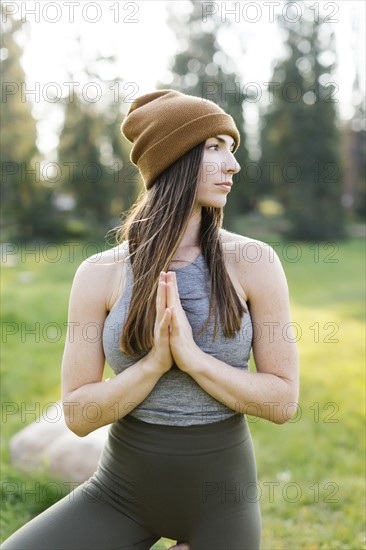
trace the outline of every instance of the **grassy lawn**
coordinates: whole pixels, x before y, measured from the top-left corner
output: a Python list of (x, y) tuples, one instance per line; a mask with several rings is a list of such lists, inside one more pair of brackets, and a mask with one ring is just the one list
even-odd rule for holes
[[(287, 243), (269, 234), (265, 240), (273, 245), (282, 260), (290, 287), (292, 311), (301, 358), (301, 396), (299, 414), (286, 425), (278, 426), (253, 417), (249, 417), (256, 452), (259, 482), (258, 491), (263, 517), (262, 550), (299, 549), (317, 550), (365, 548), (364, 454), (365, 450), (364, 427), (365, 423), (364, 390), (364, 270), (363, 266), (364, 242), (359, 238), (337, 243)], [(32, 421), (46, 404), (60, 399), (60, 367), (66, 328), (68, 296), (74, 272), (82, 259), (96, 252), (96, 247), (68, 246), (42, 246), (32, 254), (30, 247), (19, 247), (17, 256), (9, 253), (8, 260), (16, 258), (16, 265), (2, 268), (2, 316), (3, 320), (2, 353), (2, 421), (1, 446), (3, 486), (12, 482), (16, 488), (27, 479), (47, 483), (47, 478), (42, 474), (29, 476), (15, 470), (9, 463), (8, 442), (11, 435)], [(36, 502), (15, 492), (11, 496), (2, 494), (2, 539), (61, 496), (47, 493), (47, 499)], [(163, 540), (153, 548), (168, 548), (169, 541)]]

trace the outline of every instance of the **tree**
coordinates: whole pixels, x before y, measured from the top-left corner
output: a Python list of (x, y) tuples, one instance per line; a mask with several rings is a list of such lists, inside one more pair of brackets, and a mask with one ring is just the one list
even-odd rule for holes
[[(84, 234), (103, 237), (107, 230), (118, 224), (118, 217), (121, 212), (128, 209), (137, 196), (137, 170), (133, 169), (128, 157), (129, 152), (124, 143), (120, 131), (122, 116), (119, 102), (107, 98), (107, 93), (103, 98), (103, 105), (88, 102), (76, 92), (65, 99), (64, 125), (61, 132), (58, 156), (63, 175), (61, 187), (61, 192), (70, 195), (76, 203), (69, 215), (69, 228), (74, 225), (75, 221), (82, 224)], [(100, 82), (97, 74), (88, 72), (89, 81)]]
[(20, 62), (22, 50), (17, 41), (19, 35), (25, 32), (25, 27), (21, 21), (3, 13), (5, 7), (1, 4), (2, 16), (2, 54), (0, 66), (1, 74), (1, 154), (2, 188), (3, 217), (2, 224), (4, 232), (3, 236), (7, 239), (32, 239), (42, 237), (48, 237), (58, 231), (51, 199), (51, 191), (44, 186), (41, 177), (40, 163), (41, 159), (36, 145), (36, 122), (32, 115), (31, 106), (22, 95), (22, 88), (25, 84), (25, 74)]
[(111, 187), (110, 182), (111, 176), (100, 162), (100, 154), (101, 138), (103, 130), (103, 119), (93, 109), (83, 103), (76, 93), (67, 99), (64, 118), (64, 126), (60, 138), (60, 142), (58, 150), (59, 160), (63, 175), (61, 188), (72, 196), (75, 200), (75, 208), (73, 214), (82, 219), (87, 225), (92, 224), (99, 227), (108, 219)]
[[(169, 17), (169, 25), (177, 34), (180, 38), (180, 50), (172, 60), (170, 70), (172, 78), (170, 83), (159, 83), (160, 88), (173, 88), (179, 91), (214, 101), (234, 118), (241, 135), (241, 145), (235, 156), (242, 168), (248, 163), (248, 157), (244, 129), (243, 107), (244, 95), (238, 77), (233, 70), (233, 64), (219, 44), (217, 37), (221, 22), (212, 15), (207, 15), (207, 21), (202, 21), (202, 1), (190, 1), (185, 3), (185, 9), (189, 8), (190, 14), (181, 14), (178, 7), (172, 2)], [(232, 219), (236, 216), (252, 209), (254, 197), (253, 189), (246, 184), (241, 173), (233, 177), (235, 184), (230, 194), (230, 199), (225, 207), (226, 214), (225, 219), (226, 225), (230, 227)], [(184, 16), (187, 20), (182, 24)]]
[(343, 225), (344, 215), (341, 203), (342, 191), (342, 166), (340, 162), (340, 143), (336, 109), (336, 86), (329, 82), (335, 59), (334, 36), (321, 22), (313, 22), (302, 17), (297, 23), (291, 22), (283, 17), (279, 20), (287, 35), (286, 46), (289, 53), (287, 58), (276, 64), (269, 93), (272, 97), (272, 101), (263, 119), (262, 136), (262, 173), (266, 176), (262, 182), (262, 192), (267, 192), (280, 199), (286, 209), (291, 223), (290, 237), (302, 239), (334, 239), (342, 237), (344, 233)]
[(366, 167), (365, 159), (366, 147), (365, 106), (361, 99), (360, 103), (357, 107), (356, 112), (351, 125), (351, 131), (353, 139), (353, 149), (351, 152), (351, 161), (354, 160), (355, 170), (355, 191), (354, 195), (355, 203), (355, 211), (360, 220), (364, 221), (366, 214), (366, 198), (365, 179), (366, 174), (365, 165)]
[(364, 99), (360, 84), (360, 77), (357, 73), (353, 85), (353, 99), (354, 113), (352, 118), (344, 124), (342, 129), (343, 137), (344, 190), (343, 201), (347, 214), (347, 221), (352, 222), (365, 220), (366, 210), (365, 167), (366, 137), (366, 128), (365, 123), (366, 119)]

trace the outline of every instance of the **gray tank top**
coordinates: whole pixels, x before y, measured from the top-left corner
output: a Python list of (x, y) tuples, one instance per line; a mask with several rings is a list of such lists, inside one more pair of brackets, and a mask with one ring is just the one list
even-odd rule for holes
[[(247, 370), (252, 342), (253, 330), (249, 312), (244, 313), (240, 330), (233, 339), (225, 338), (220, 322), (216, 339), (212, 341), (214, 329), (214, 318), (211, 319), (206, 331), (198, 335), (197, 332), (207, 319), (209, 310), (210, 277), (202, 252), (193, 262), (183, 267), (170, 270), (176, 272), (177, 282), (182, 305), (192, 328), (194, 340), (201, 350), (238, 369)], [(183, 426), (209, 423), (224, 420), (240, 411), (239, 403), (234, 411), (212, 397), (197, 384), (194, 379), (173, 364), (172, 368), (161, 377), (149, 395), (128, 414), (148, 423)], [(119, 340), (122, 328), (128, 312), (133, 287), (133, 275), (130, 260), (126, 258), (126, 278), (124, 291), (106, 318), (103, 329), (103, 344), (106, 360), (117, 375), (140, 359), (123, 354), (119, 348)]]

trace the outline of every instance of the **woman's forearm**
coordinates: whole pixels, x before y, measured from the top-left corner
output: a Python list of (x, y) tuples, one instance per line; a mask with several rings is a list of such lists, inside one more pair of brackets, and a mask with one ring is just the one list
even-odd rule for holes
[(82, 437), (103, 426), (111, 423), (126, 415), (145, 399), (152, 390), (164, 372), (157, 369), (154, 363), (154, 356), (148, 354), (139, 361), (116, 376), (107, 380), (86, 384), (69, 393), (63, 400), (64, 415), (67, 426), (78, 436)]
[(208, 393), (217, 400), (236, 412), (264, 418), (278, 424), (284, 423), (295, 415), (297, 407), (296, 403), (298, 396), (297, 383), (282, 378), (271, 373), (250, 372), (244, 371), (229, 365), (200, 350), (195, 355), (195, 360), (188, 363), (192, 365), (186, 372)]

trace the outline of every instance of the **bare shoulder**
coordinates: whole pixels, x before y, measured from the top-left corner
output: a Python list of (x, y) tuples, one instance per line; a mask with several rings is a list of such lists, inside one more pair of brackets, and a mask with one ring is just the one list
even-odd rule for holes
[(248, 298), (270, 286), (280, 284), (286, 287), (287, 285), (283, 268), (280, 260), (274, 248), (268, 244), (259, 240), (233, 233), (226, 230), (221, 230), (220, 233), (222, 243), (227, 264), (234, 271)]
[(230, 263), (230, 260), (242, 266), (268, 266), (269, 263), (280, 263), (278, 256), (272, 246), (259, 240), (258, 240), (221, 229), (220, 232), (221, 241), (223, 245), (224, 253)]
[(125, 261), (128, 254), (128, 249), (127, 242), (123, 242), (115, 247), (93, 255), (85, 259), (79, 266), (74, 277), (72, 289), (72, 293), (85, 299), (89, 298), (101, 305), (105, 304), (106, 311), (109, 311), (113, 305), (123, 285), (125, 277)]

